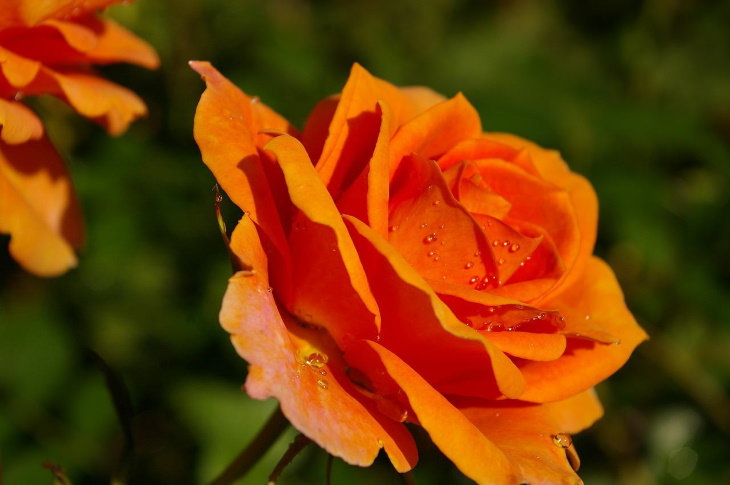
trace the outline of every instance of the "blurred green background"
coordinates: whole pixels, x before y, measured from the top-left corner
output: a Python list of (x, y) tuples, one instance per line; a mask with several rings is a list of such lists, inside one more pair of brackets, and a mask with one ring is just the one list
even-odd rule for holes
[[(598, 388), (607, 411), (603, 420), (574, 439), (583, 460), (581, 474), (587, 484), (689, 484), (730, 483), (730, 226), (728, 222), (730, 165), (730, 2), (659, 0), (542, 1), (410, 0), (303, 1), (141, 0), (133, 5), (112, 7), (107, 13), (156, 46), (164, 64), (155, 73), (127, 65), (104, 68), (104, 74), (141, 94), (151, 112), (120, 138), (110, 137), (54, 100), (40, 99), (34, 104), (68, 163), (86, 215), (88, 235), (79, 268), (58, 279), (44, 280), (22, 273), (4, 251), (0, 252), (0, 459), (3, 485), (51, 484), (44, 460), (64, 466), (75, 485), (109, 483), (124, 441), (103, 376), (85, 349), (93, 349), (121, 376), (131, 393), (137, 456), (129, 484), (201, 484), (210, 480), (262, 425), (275, 404), (250, 401), (239, 389), (246, 369), (217, 323), (217, 312), (230, 270), (214, 217), (213, 178), (202, 163), (192, 137), (193, 113), (204, 84), (186, 65), (189, 59), (210, 60), (229, 78), (300, 126), (316, 100), (340, 90), (354, 61), (396, 84), (425, 84), (449, 96), (461, 90), (480, 112), (486, 130), (512, 132), (561, 151), (573, 169), (586, 175), (596, 187), (602, 207), (597, 252), (616, 269), (631, 309), (653, 338), (639, 348), (627, 366)], [(281, 484), (324, 484), (325, 453), (312, 446), (285, 471)], [(402, 483), (384, 460), (367, 470), (334, 461), (333, 484)], [(468, 483), (427, 443), (414, 476), (419, 484)], [(243, 483), (262, 483), (286, 447), (289, 433)]]

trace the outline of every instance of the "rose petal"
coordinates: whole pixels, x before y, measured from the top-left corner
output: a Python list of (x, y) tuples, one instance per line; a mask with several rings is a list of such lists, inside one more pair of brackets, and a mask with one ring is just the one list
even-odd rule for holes
[(394, 131), (406, 116), (411, 116), (413, 109), (410, 100), (395, 86), (373, 76), (358, 64), (354, 64), (349, 78), (341, 94), (336, 108), (332, 115), (327, 137), (316, 165), (317, 170), (328, 189), (336, 198), (362, 170), (372, 154), (378, 134), (380, 123), (379, 117), (375, 114), (376, 104), (380, 102), (388, 106), (396, 122), (390, 128)]
[(191, 61), (189, 65), (202, 76), (206, 84), (206, 88), (197, 107), (194, 125), (194, 137), (200, 149), (203, 160), (232, 201), (239, 207), (261, 228), (274, 247), (277, 256), (270, 262), (276, 267), (278, 286), (283, 292), (290, 276), (290, 257), (283, 224), (288, 228), (291, 216), (285, 187), (273, 194), (277, 182), (272, 169), (267, 171), (260, 154), (256, 136), (259, 131), (267, 129), (283, 131), (291, 131), (290, 126), (285, 120), (246, 95), (223, 76), (208, 62)]
[(390, 244), (364, 224), (356, 219), (345, 216), (345, 221), (362, 260), (382, 315), (382, 325), (379, 342), (400, 357), (443, 393), (468, 395), (519, 396), (524, 389), (521, 375), (511, 361), (484, 337), (458, 320), (444, 303), (436, 296), (423, 279)]
[(485, 335), (493, 344), (503, 352), (518, 358), (526, 359), (532, 361), (551, 361), (560, 357), (566, 349), (566, 339), (565, 335), (544, 333), (534, 333), (519, 331), (501, 331), (499, 332), (486, 332)]
[(32, 26), (48, 18), (64, 18), (73, 17), (104, 8), (112, 4), (124, 2), (129, 0), (56, 0), (52, 1), (21, 1), (5, 2), (0, 10), (0, 29), (19, 26)]
[[(273, 297), (260, 273), (236, 273), (231, 279), (224, 300), (220, 318), (225, 328), (233, 332), (232, 341), (239, 353), (250, 365), (246, 388), (250, 396), (257, 399), (274, 397), (280, 401), (282, 411), (292, 425), (330, 453), (353, 465), (368, 466), (373, 462), (380, 448), (384, 448), (397, 470), (403, 472), (410, 470), (417, 460), (417, 452), (412, 438), (403, 425), (380, 414), (372, 403), (358, 392), (345, 374), (344, 365), (336, 349), (316, 331), (301, 328), (285, 314), (279, 312)], [(317, 364), (306, 364), (314, 351), (322, 357)]]
[(495, 263), (486, 237), (473, 217), (453, 198), (436, 163), (414, 155), (404, 158), (390, 188), (390, 228), (389, 241), (408, 262), (425, 278), (433, 280), (442, 279), (448, 282), (466, 285), (470, 284), (495, 285), (496, 279)]
[(0, 138), (4, 142), (12, 145), (17, 144), (24, 143), (32, 139), (37, 141), (43, 134), (43, 126), (39, 118), (30, 109), (19, 103), (5, 100), (0, 97), (0, 123), (1, 129)]
[(5, 78), (10, 86), (16, 88), (23, 88), (33, 81), (37, 76), (41, 68), (41, 64), (37, 61), (20, 56), (0, 46), (0, 67), (2, 74)]
[[(561, 401), (538, 405), (532, 405), (514, 401), (496, 402), (487, 406), (459, 407), (465, 416), (490, 440), (496, 444), (505, 454), (519, 472), (518, 479), (511, 483), (528, 483), (532, 485), (578, 484), (582, 482), (573, 469), (567, 452), (577, 459), (573, 445), (563, 448), (555, 443), (555, 435), (579, 432), (589, 426), (602, 415), (602, 409), (593, 391), (589, 390)], [(570, 436), (564, 436), (563, 440), (568, 441)]]
[(402, 158), (415, 153), (427, 159), (437, 159), (445, 153), (454, 145), (465, 139), (473, 138), (481, 133), (481, 123), (478, 114), (471, 104), (460, 93), (455, 97), (434, 106), (399, 128), (392, 141), (391, 148), (390, 175), (394, 176)]
[(48, 139), (44, 137), (36, 141), (32, 140), (18, 145), (10, 145), (0, 141), (0, 232), (10, 234), (9, 252), (27, 270), (40, 276), (56, 276), (75, 266), (77, 261), (73, 251), (82, 245), (83, 233), (80, 211), (64, 166)]
[(478, 483), (490, 483), (508, 484), (517, 483), (515, 471), (511, 462), (499, 448), (492, 442), (440, 393), (436, 390), (424, 379), (422, 374), (409, 366), (395, 353), (373, 341), (356, 342), (347, 350), (346, 357), (348, 361), (357, 363), (361, 367), (381, 367), (400, 387), (407, 398), (409, 406), (414, 412), (414, 418), (428, 433), (433, 442), (456, 466), (461, 472)]
[(624, 364), (636, 346), (647, 337), (646, 333), (640, 328), (626, 307), (621, 290), (611, 269), (600, 259), (593, 257), (589, 261), (582, 276), (576, 283), (549, 302), (550, 306), (560, 309), (566, 316), (566, 331), (570, 332), (572, 317), (568, 315), (569, 308), (580, 314), (589, 316), (603, 331), (620, 339), (620, 343), (609, 345), (569, 337), (566, 352), (560, 359), (550, 362), (524, 362), (520, 367), (528, 382), (528, 387), (520, 399), (536, 402), (546, 402), (561, 399), (585, 390), (608, 377)]
[(341, 342), (347, 338), (358, 338), (373, 337), (378, 333), (380, 322), (378, 307), (370, 291), (367, 279), (358, 255), (337, 208), (300, 142), (291, 136), (281, 135), (267, 144), (266, 149), (274, 154), (284, 175), (292, 205), (300, 211), (295, 218), (294, 227), (289, 237), (292, 260), (293, 295), (290, 311), (304, 321), (326, 328), (337, 342)]
[(390, 128), (392, 121), (392, 116), (387, 105), (379, 103), (376, 112), (381, 118), (379, 131), (372, 157), (353, 184), (348, 188), (337, 202), (337, 206), (341, 213), (351, 215), (365, 222), (382, 236), (386, 236), (388, 229), (388, 208), (389, 186), (388, 172), (389, 152)]

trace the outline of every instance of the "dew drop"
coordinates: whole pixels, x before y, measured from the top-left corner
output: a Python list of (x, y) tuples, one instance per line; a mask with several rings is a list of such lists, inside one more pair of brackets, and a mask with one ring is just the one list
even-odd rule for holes
[(488, 322), (486, 325), (486, 331), (489, 332), (499, 331), (504, 330), (503, 324), (501, 322), (497, 321), (491, 321), (493, 322)]
[(517, 243), (513, 243), (509, 248), (509, 252), (512, 253), (516, 252), (520, 249), (520, 245)]
[(327, 372), (324, 370), (320, 370), (319, 373), (320, 375), (325, 376), (327, 375)]
[(435, 206), (439, 205), (442, 202), (439, 200), (434, 200), (432, 204)]
[(525, 262), (523, 261), (522, 260), (519, 264), (520, 267), (524, 267), (525, 266)]
[(480, 278), (476, 274), (469, 279), (469, 284), (474, 284), (478, 282)]
[(443, 223), (439, 225), (440, 230), (441, 229), (445, 229), (446, 225), (445, 227), (445, 223), (444, 225)]
[(591, 318), (592, 317), (588, 314), (587, 313), (584, 317), (585, 320), (590, 320)]
[(428, 244), (432, 243), (437, 240), (437, 235), (434, 231), (423, 238), (424, 243)]
[(552, 436), (553, 443), (557, 446), (561, 448), (569, 448), (572, 444), (572, 439), (570, 435), (563, 433), (559, 433)]
[(434, 185), (432, 184), (431, 184), (427, 186), (427, 190), (431, 191), (432, 190), (434, 189)]
[(470, 261), (466, 263), (464, 267), (466, 268), (464, 269), (469, 269), (473, 267), (474, 266), (474, 262)]
[(320, 379), (316, 381), (319, 388), (324, 390), (328, 389), (328, 384), (324, 379)]
[(421, 225), (420, 223), (420, 228), (424, 228), (428, 227), (428, 223), (422, 223)]
[(328, 355), (315, 352), (309, 355), (306, 360), (305, 364), (311, 367), (318, 369), (322, 367), (327, 363), (328, 359)]
[(394, 232), (398, 230), (399, 229), (399, 225), (393, 225), (389, 227), (389, 231), (391, 232)]
[(432, 257), (439, 253), (435, 250), (431, 250), (427, 253), (428, 257)]
[(433, 261), (438, 261), (440, 260), (440, 256), (435, 256), (433, 259)]
[(496, 247), (499, 246), (500, 242), (499, 240), (495, 240), (492, 242), (492, 246)]
[(499, 264), (501, 265), (505, 263), (505, 259), (503, 258), (499, 258), (498, 263)]
[(510, 241), (509, 240), (505, 240), (502, 244), (502, 246), (506, 247), (510, 245)]
[(478, 250), (474, 252), (474, 256), (477, 257), (479, 257), (481, 255), (481, 251)]

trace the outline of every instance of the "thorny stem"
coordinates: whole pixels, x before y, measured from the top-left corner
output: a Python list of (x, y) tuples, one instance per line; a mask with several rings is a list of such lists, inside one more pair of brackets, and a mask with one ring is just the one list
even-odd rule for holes
[(219, 476), (212, 481), (209, 485), (229, 485), (245, 475), (260, 459), (270, 448), (288, 427), (289, 422), (278, 407), (257, 435), (249, 444), (228, 466)]
[(311, 443), (311, 440), (302, 434), (298, 434), (278, 463), (268, 478), (268, 485), (274, 485), (285, 468), (307, 445)]

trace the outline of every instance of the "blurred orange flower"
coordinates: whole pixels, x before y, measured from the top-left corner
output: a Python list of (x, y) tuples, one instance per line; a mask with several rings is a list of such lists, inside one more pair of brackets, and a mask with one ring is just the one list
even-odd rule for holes
[(129, 90), (95, 75), (92, 65), (127, 62), (154, 69), (159, 62), (155, 51), (147, 44), (111, 20), (97, 17), (94, 12), (121, 0), (0, 0), (0, 233), (10, 233), (9, 252), (28, 271), (44, 276), (57, 275), (76, 265), (74, 250), (80, 247), (84, 236), (81, 215), (64, 165), (44, 132), (43, 125), (34, 112), (20, 102), (24, 96), (50, 94), (64, 101), (79, 113), (101, 124), (113, 135), (121, 134), (135, 118), (146, 114), (146, 108), (142, 100)]
[(427, 88), (397, 88), (355, 65), (341, 94), (318, 103), (301, 133), (257, 99), (248, 97), (205, 61), (190, 63), (208, 84), (195, 113), (195, 137), (205, 162), (229, 196), (245, 213), (232, 234), (231, 249), (241, 269), (230, 279), (219, 319), (240, 355), (251, 364), (245, 388), (254, 399), (277, 398), (290, 423), (330, 453), (356, 465), (370, 465), (382, 447), (398, 471), (409, 471), (418, 459), (414, 441), (404, 423), (420, 424), (439, 448), (464, 474), (481, 484), (578, 483), (578, 459), (569, 435), (590, 426), (603, 412), (592, 388), (619, 368), (646, 335), (628, 311), (612, 270), (592, 254), (596, 231), (598, 202), (588, 181), (569, 170), (558, 154), (512, 135), (483, 133), (478, 114), (461, 94), (447, 100)]

